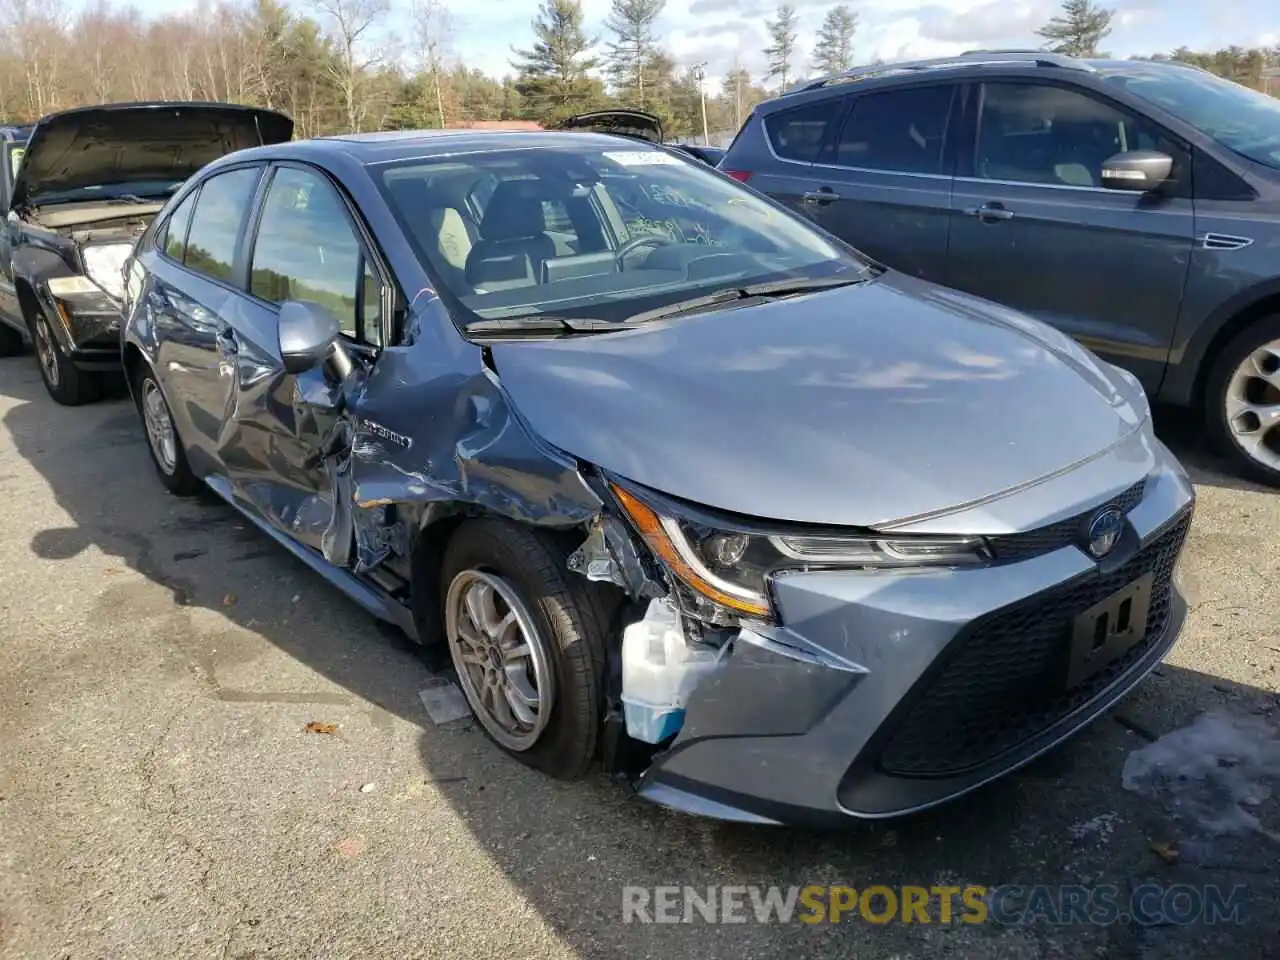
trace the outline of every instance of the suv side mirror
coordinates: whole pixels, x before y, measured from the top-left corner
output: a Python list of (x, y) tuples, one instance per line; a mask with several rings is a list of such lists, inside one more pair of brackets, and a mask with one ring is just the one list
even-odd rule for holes
[(285, 369), (290, 374), (301, 374), (313, 369), (330, 360), (335, 360), (339, 373), (349, 366), (345, 352), (339, 341), (340, 329), (338, 322), (327, 310), (316, 304), (300, 301), (288, 301), (281, 304), (278, 319), (279, 348)]
[(1172, 172), (1173, 160), (1169, 155), (1156, 151), (1128, 151), (1113, 156), (1102, 163), (1101, 176), (1102, 186), (1109, 189), (1137, 192), (1151, 192), (1168, 180)]

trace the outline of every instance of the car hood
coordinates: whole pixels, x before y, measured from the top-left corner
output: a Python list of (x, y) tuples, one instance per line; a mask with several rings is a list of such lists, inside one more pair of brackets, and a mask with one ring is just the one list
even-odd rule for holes
[(891, 273), (863, 284), (758, 305), (714, 311), (612, 334), (492, 344), (493, 363), (517, 410), (544, 440), (584, 461), (658, 491), (721, 510), (763, 519), (874, 528), (971, 506), (1068, 470), (1120, 444), (1144, 425), (1150, 413), (1137, 381), (1104, 363), (1052, 328), (988, 302)]
[(92, 186), (160, 180), (185, 180), (206, 164), (234, 150), (290, 140), (294, 122), (285, 115), (270, 110), (220, 103), (163, 102), (108, 105), (82, 108), (46, 116), (33, 129), (13, 188), (13, 207), (40, 203), (42, 195)]
[(659, 117), (641, 111), (617, 109), (597, 111), (570, 117), (560, 123), (558, 129), (618, 134), (647, 140), (659, 144), (663, 143), (664, 131)]

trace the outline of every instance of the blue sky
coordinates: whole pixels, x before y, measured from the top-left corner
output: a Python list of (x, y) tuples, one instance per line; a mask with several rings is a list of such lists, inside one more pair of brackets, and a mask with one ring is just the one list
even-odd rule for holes
[[(845, 0), (860, 16), (855, 48), (859, 61), (953, 54), (974, 47), (1039, 46), (1034, 31), (1059, 9), (1057, 0)], [(1200, 50), (1230, 45), (1280, 45), (1280, 0), (1110, 0), (1103, 3), (1116, 11), (1114, 31), (1104, 44), (1107, 51), (1117, 56), (1170, 50), (1184, 44)], [(754, 75), (763, 68), (764, 22), (772, 16), (778, 0), (668, 0), (660, 25), (666, 45), (684, 65), (706, 60), (713, 79), (730, 69), (736, 57)], [(537, 0), (447, 0), (455, 23), (453, 52), (457, 60), (499, 76), (510, 72), (511, 46), (526, 44), (530, 37), (529, 23), (539, 7)], [(801, 55), (798, 73), (807, 72), (813, 34), (834, 0), (792, 0), (801, 20)], [(611, 0), (582, 0), (591, 31), (601, 36)], [(156, 12), (193, 7), (193, 0), (150, 0), (144, 8)], [(407, 15), (399, 15), (393, 32), (406, 35)], [(412, 0), (392, 0), (405, 9)]]

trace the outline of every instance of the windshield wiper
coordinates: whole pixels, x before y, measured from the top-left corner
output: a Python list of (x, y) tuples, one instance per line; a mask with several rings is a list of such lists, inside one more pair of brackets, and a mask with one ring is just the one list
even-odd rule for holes
[(480, 319), (468, 323), (465, 328), (468, 333), (495, 334), (512, 333), (527, 333), (534, 334), (557, 333), (579, 334), (612, 332), (630, 327), (631, 323), (607, 321), (591, 318), (573, 318), (551, 315), (536, 314), (524, 316)]
[(870, 277), (866, 276), (852, 278), (840, 276), (808, 279), (791, 278), (724, 289), (629, 316), (626, 321), (629, 325), (633, 325), (686, 314), (737, 301), (750, 299), (796, 295), (865, 282)]

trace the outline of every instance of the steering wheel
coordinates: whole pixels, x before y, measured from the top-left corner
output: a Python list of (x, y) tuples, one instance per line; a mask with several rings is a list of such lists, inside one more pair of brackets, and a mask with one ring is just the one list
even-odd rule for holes
[(674, 242), (671, 238), (652, 234), (645, 234), (631, 239), (623, 243), (615, 253), (615, 260), (620, 271), (626, 270), (626, 260), (634, 253), (646, 247), (656, 248), (662, 246), (668, 245)]

